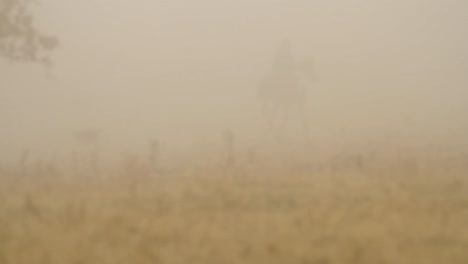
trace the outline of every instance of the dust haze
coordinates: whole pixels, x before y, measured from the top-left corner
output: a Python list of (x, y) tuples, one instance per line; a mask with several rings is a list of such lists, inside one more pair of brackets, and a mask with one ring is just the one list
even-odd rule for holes
[[(63, 205), (78, 229), (89, 226), (108, 226), (122, 231), (121, 223), (137, 226), (148, 220), (149, 233), (168, 237), (167, 242), (156, 255), (137, 263), (187, 263), (192, 255), (202, 254), (200, 263), (224, 263), (237, 257), (237, 251), (251, 263), (293, 263), (285, 256), (314, 256), (300, 263), (376, 263), (376, 259), (361, 260), (367, 249), (382, 242), (381, 250), (396, 258), (387, 263), (431, 263), (423, 252), (434, 253), (434, 263), (455, 263), (466, 259), (467, 234), (461, 232), (466, 217), (468, 154), (468, 52), (467, 1), (407, 0), (236, 0), (179, 0), (163, 1), (83, 0), (42, 0), (34, 8), (36, 25), (60, 38), (60, 47), (52, 53), (52, 67), (0, 60), (0, 174), (4, 174), (3, 202), (4, 222), (15, 221), (5, 216), (17, 206), (32, 216), (27, 224), (36, 225), (36, 219), (56, 219)], [(357, 241), (366, 241), (352, 253), (334, 254), (329, 258), (320, 258), (303, 248), (315, 242), (317, 252), (348, 252), (348, 242), (355, 234)], [(61, 254), (59, 239), (50, 245), (53, 253), (41, 263), (70, 263), (74, 257)], [(13, 243), (3, 247), (0, 238), (0, 259), (22, 264)], [(109, 256), (99, 259), (101, 252), (84, 249), (89, 259), (79, 263), (118, 263)], [(78, 186), (79, 191), (66, 184), (83, 179), (102, 184)], [(311, 242), (299, 234), (318, 227), (316, 240)], [(35, 229), (63, 235), (53, 224)], [(195, 223), (213, 228), (205, 232), (191, 231)], [(185, 244), (176, 239), (179, 231), (191, 239)], [(225, 245), (210, 258), (209, 248), (221, 244)], [(399, 262), (412, 256), (422, 262)], [(119, 221), (108, 220), (113, 214), (122, 216)], [(384, 221), (395, 214), (395, 225)], [(149, 236), (142, 244), (149, 245), (155, 241)], [(228, 237), (239, 237), (240, 247)], [(290, 248), (280, 241), (293, 240)], [(327, 230), (340, 233), (333, 239)], [(281, 233), (277, 227), (293, 227)], [(406, 248), (409, 254), (397, 253)]]
[[(59, 36), (62, 44), (54, 56), (54, 67), (48, 70), (32, 65), (2, 64), (1, 148), (3, 159), (16, 158), (26, 148), (48, 159), (63, 157), (72, 147), (74, 130), (93, 129), (102, 132), (103, 146), (116, 149), (111, 153), (144, 151), (148, 140), (159, 139), (169, 151), (201, 151), (219, 144), (221, 132), (228, 128), (234, 131), (245, 148), (261, 148), (263, 139), (272, 133), (265, 124), (256, 95), (260, 82), (268, 74), (281, 41), (290, 40), (292, 53), (297, 60), (309, 59), (314, 69), (301, 75), (300, 84), (306, 91), (307, 122), (310, 126), (310, 149), (340, 151), (344, 148), (379, 148), (388, 143), (411, 147), (433, 146), (466, 149), (468, 128), (466, 117), (467, 30), (464, 26), (466, 5), (463, 1), (387, 1), (375, 3), (368, 1), (151, 1), (85, 1), (75, 2), (46, 0), (38, 8), (38, 24)], [(289, 138), (302, 137), (299, 131), (289, 133)]]

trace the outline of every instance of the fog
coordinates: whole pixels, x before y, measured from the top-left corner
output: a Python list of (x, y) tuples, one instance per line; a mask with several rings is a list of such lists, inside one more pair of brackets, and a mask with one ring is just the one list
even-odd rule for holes
[[(197, 0), (148, 1), (98, 0), (89, 1), (43, 0), (36, 10), (37, 25), (59, 37), (61, 45), (53, 54), (53, 67), (47, 68), (33, 64), (18, 64), (0, 60), (0, 154), (3, 161), (17, 161), (24, 149), (30, 149), (33, 157), (51, 160), (67, 159), (72, 151), (79, 147), (73, 135), (77, 130), (92, 129), (100, 131), (103, 159), (113, 159), (124, 153), (145, 155), (150, 140), (160, 140), (164, 155), (200, 157), (201, 153), (216, 157), (223, 149), (223, 131), (232, 130), (239, 150), (265, 149), (276, 144), (275, 135), (282, 134), (284, 144), (305, 146), (313, 153), (360, 151), (391, 147), (406, 149), (454, 149), (464, 152), (468, 146), (468, 89), (468, 31), (466, 17), (468, 2), (459, 0), (438, 1), (434, 0), (384, 0), (380, 1), (358, 0), (291, 0), (287, 1), (271, 0)], [(311, 62), (313, 67), (298, 76), (299, 86), (306, 90), (305, 109), (309, 129), (305, 145), (299, 114), (291, 110), (287, 124), (279, 132), (269, 128), (262, 113), (262, 107), (256, 95), (262, 81), (271, 69), (275, 55), (285, 39), (290, 41), (292, 54), (297, 60)]]

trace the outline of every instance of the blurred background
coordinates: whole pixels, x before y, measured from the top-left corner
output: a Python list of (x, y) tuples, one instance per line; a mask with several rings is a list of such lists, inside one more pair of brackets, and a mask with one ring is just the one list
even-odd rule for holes
[[(78, 149), (75, 131), (88, 130), (98, 131), (103, 160), (114, 160), (123, 153), (144, 153), (153, 139), (159, 141), (167, 157), (199, 152), (216, 156), (223, 143), (222, 132), (228, 129), (234, 132), (238, 149), (265, 149), (276, 144), (274, 135), (282, 134), (284, 145), (305, 146), (301, 122), (308, 122), (307, 149), (315, 154), (349, 151), (365, 152), (388, 149), (466, 152), (468, 145), (468, 89), (468, 33), (466, 13), (468, 3), (464, 1), (410, 0), (357, 1), (255, 0), (206, 0), (138, 1), (108, 0), (79, 1), (63, 0), (42, 0), (31, 7), (36, 27), (57, 37), (60, 44), (51, 54), (52, 67), (0, 60), (0, 156), (5, 162), (16, 161), (27, 148), (33, 157), (56, 161), (69, 158), (72, 151)], [(271, 71), (283, 40), (290, 41), (290, 55), (297, 63), (305, 62), (308, 67), (296, 75), (298, 89), (304, 92), (303, 115), (292, 108), (284, 111), (288, 121), (279, 133), (268, 125), (257, 94), (262, 82)]]

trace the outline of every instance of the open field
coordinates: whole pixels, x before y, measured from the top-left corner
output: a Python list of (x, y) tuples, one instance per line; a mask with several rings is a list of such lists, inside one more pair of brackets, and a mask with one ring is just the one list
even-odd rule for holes
[(0, 0), (0, 264), (468, 264), (468, 0), (356, 0), (206, 0), (126, 1)]
[(88, 263), (198, 263), (202, 264), (217, 263), (281, 263), (322, 264), (357, 263), (468, 264), (468, 178), (463, 170), (430, 170), (417, 172), (401, 170), (374, 170), (330, 172), (305, 172), (287, 173), (258, 170), (239, 176), (221, 176), (214, 171), (206, 174), (151, 177), (119, 177), (97, 180), (84, 177), (80, 180), (72, 179), (17, 179), (10, 175), (3, 175), (0, 190), (0, 264), (57, 263), (83, 264)]

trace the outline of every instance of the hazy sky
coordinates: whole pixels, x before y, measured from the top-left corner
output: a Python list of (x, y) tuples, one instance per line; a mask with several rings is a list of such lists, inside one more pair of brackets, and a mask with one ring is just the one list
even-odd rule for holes
[(103, 130), (107, 144), (128, 149), (140, 149), (154, 136), (182, 148), (201, 140), (216, 141), (226, 126), (236, 130), (242, 138), (255, 141), (262, 128), (258, 105), (254, 97), (258, 84), (269, 69), (274, 53), (283, 38), (291, 39), (296, 58), (313, 58), (315, 69), (312, 82), (305, 80), (300, 84), (308, 89), (308, 111), (314, 140), (321, 143), (381, 141), (390, 137), (423, 142), (468, 143), (468, 90), (468, 16), (468, 2), (463, 0), (380, 0), (274, 0), (169, 0), (165, 1), (145, 0), (130, 1), (116, 0), (42, 0), (37, 12), (37, 22), (45, 31), (54, 33), (61, 39), (61, 46), (54, 55), (54, 67), (49, 70), (33, 65), (16, 65), (1, 61), (0, 98), (0, 148), (16, 156), (20, 149), (31, 146), (51, 156), (70, 146), (72, 130), (90, 127)]

